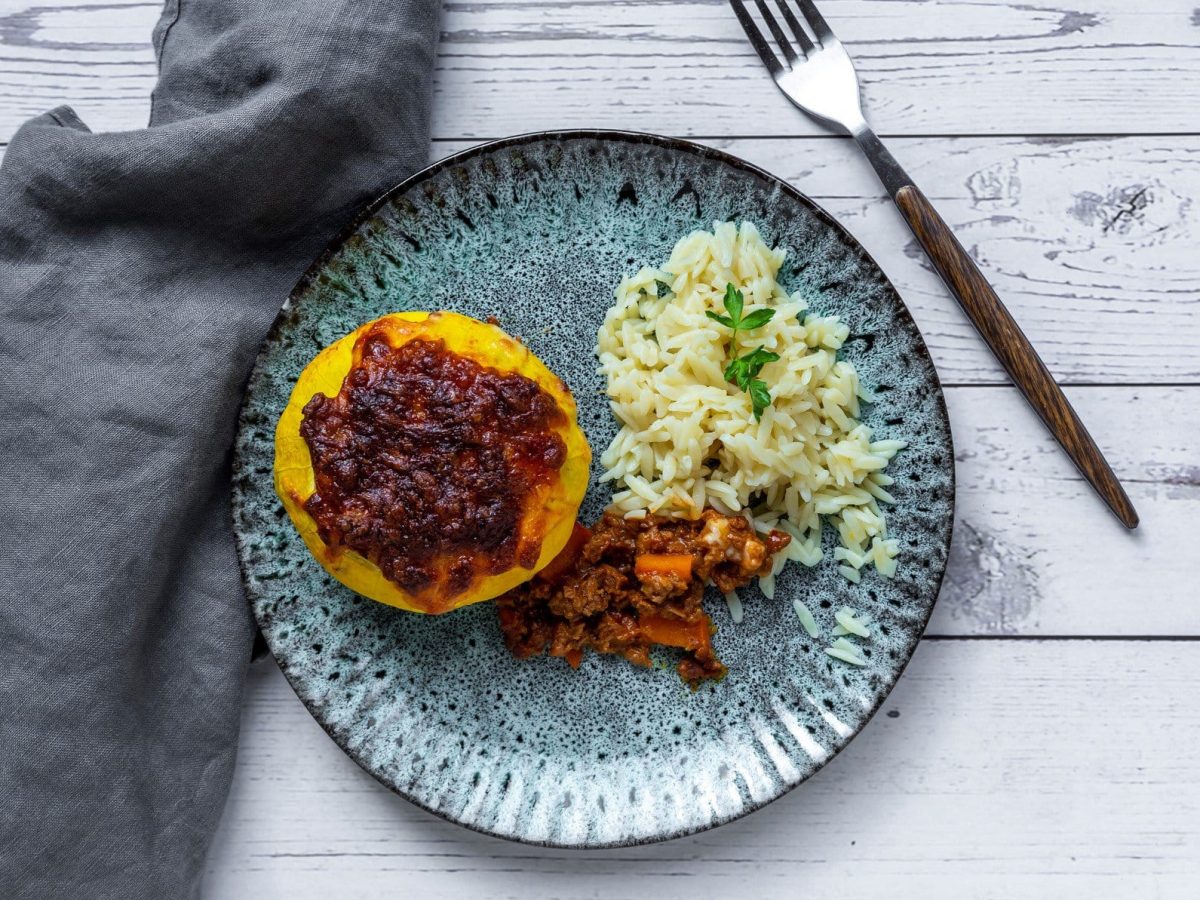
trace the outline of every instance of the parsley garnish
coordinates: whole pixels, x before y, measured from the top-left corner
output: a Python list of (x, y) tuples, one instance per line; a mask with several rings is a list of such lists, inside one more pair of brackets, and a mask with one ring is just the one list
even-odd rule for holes
[(750, 395), (756, 421), (760, 421), (763, 412), (772, 401), (766, 382), (756, 377), (767, 363), (779, 360), (780, 356), (761, 346), (743, 356), (738, 356), (738, 333), (759, 328), (768, 323), (775, 314), (775, 309), (760, 309), (743, 316), (744, 295), (729, 282), (723, 301), (727, 315), (722, 315), (706, 309), (707, 316), (732, 330), (730, 345), (731, 359), (724, 372), (725, 379)]
[(752, 382), (766, 364), (781, 359), (778, 354), (768, 351), (762, 346), (743, 356), (732, 360), (728, 364), (724, 373), (726, 380), (737, 385), (740, 389), (748, 391)]
[(749, 384), (748, 390), (752, 401), (753, 409), (756, 421), (760, 421), (763, 412), (771, 402), (772, 398), (765, 382), (759, 379), (754, 379)]

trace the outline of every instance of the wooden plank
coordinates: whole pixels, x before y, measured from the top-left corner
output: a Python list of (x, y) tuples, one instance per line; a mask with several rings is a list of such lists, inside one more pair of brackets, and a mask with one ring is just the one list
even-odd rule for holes
[(1066, 392), (1123, 481), (1143, 520), (1138, 532), (1129, 533), (1107, 511), (1013, 388), (949, 388), (947, 395), (956, 447), (958, 486), (956, 526), (945, 584), (930, 627), (930, 634), (975, 635), (1149, 635), (1200, 636), (1200, 611), (1193, 573), (1194, 539), (1189, 523), (1200, 521), (1200, 472), (1194, 448), (1200, 435), (1193, 412), (1200, 401), (1200, 388), (1071, 388)]
[[(855, 60), (863, 87), (865, 109), (881, 134), (998, 134), (1175, 132), (1196, 127), (1185, 123), (1177, 111), (1194, 100), (1200, 60), (1192, 0), (1159, 0), (1152, 8), (1122, 0), (1078, 0), (1069, 7), (1001, 0), (925, 3), (920, 0), (822, 0), (821, 9)], [(636, 0), (624, 3), (517, 0), (469, 0), (447, 3), (435, 109), (436, 136), (480, 136), (564, 126), (626, 127), (652, 121), (652, 130), (684, 134), (813, 134), (822, 132), (775, 90), (724, 0)]]
[[(972, 252), (1058, 379), (1067, 384), (1200, 383), (1200, 260), (1193, 210), (1200, 201), (1200, 137), (1117, 139), (1020, 139), (964, 138), (896, 139), (892, 147)], [(949, 384), (1005, 383), (1006, 377), (934, 273), (864, 160), (847, 141), (810, 139), (739, 139), (707, 141), (772, 171), (811, 195), (851, 230), (894, 281), (924, 333), (944, 381)], [(435, 142), (431, 155), (438, 159), (472, 142)]]
[[(1180, 382), (1200, 380), (1200, 256), (1194, 252), (1197, 234), (1191, 210), (1200, 193), (1200, 138), (1138, 138), (1118, 140), (980, 139), (894, 141), (895, 153), (968, 248), (1058, 379), (1069, 382)], [(729, 148), (816, 195), (859, 238), (897, 284), (933, 347), (942, 377), (952, 383), (1007, 380), (943, 286), (859, 153), (846, 142), (738, 142)]]
[(924, 642), (884, 708), (844, 753), (811, 781), (760, 812), (711, 832), (658, 845), (582, 854), (518, 845), (476, 834), (431, 816), (390, 794), (343, 756), (308, 715), (271, 662), (257, 667), (249, 682), (236, 780), (208, 866), (206, 894), (211, 900), (369, 898), (399, 894), (432, 898), (562, 898), (889, 897), (895, 900), (964, 897), (1081, 898), (1122, 896), (1193, 897), (1200, 866), (1200, 711), (1194, 700), (1194, 673), (1200, 665), (1200, 642), (950, 642)]
[(162, 9), (162, 3), (125, 0), (0, 0), (0, 141), (6, 142), (23, 121), (62, 104), (71, 105), (95, 132), (145, 127), (148, 119), (151, 93), (158, 73), (149, 37)]
[[(1066, 383), (1200, 383), (1200, 259), (1193, 209), (1200, 200), (1200, 138), (1137, 137), (1124, 139), (1053, 139), (937, 138), (893, 140), (892, 149), (969, 249), (1058, 379)], [(818, 200), (857, 237), (891, 277), (920, 325), (944, 381), (953, 384), (1006, 382), (1007, 378), (941, 283), (865, 161), (848, 140), (704, 140), (769, 170)], [(438, 142), (432, 152), (441, 158), (471, 142)]]
[[(821, 6), (857, 61), (869, 115), (885, 134), (998, 134), (1177, 133), (1197, 127), (1182, 111), (1193, 107), (1200, 73), (1200, 46), (1193, 0), (1159, 0), (1151, 9), (1122, 0), (1077, 0), (1069, 6), (1013, 0), (947, 0), (934, 6), (919, 0), (824, 0)], [(436, 75), (434, 133), (441, 137), (483, 137), (552, 127), (622, 127), (697, 135), (818, 134), (822, 130), (793, 110), (771, 85), (723, 0), (452, 0), (444, 5), (444, 34)], [(143, 126), (156, 73), (148, 39), (161, 5), (130, 0), (0, 0), (0, 141), (29, 116), (66, 101), (99, 131)]]

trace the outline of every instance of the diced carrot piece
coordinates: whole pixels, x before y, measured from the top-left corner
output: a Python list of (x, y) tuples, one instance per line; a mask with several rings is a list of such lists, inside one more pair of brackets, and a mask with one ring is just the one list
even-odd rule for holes
[(686, 621), (659, 616), (643, 616), (638, 619), (639, 630), (645, 639), (654, 644), (677, 647), (688, 650), (697, 650), (709, 646), (712, 627), (706, 617), (696, 621)]
[(639, 579), (652, 575), (674, 575), (685, 581), (691, 578), (693, 558), (690, 554), (642, 554), (637, 557), (635, 563), (635, 573)]
[(562, 550), (541, 570), (536, 574), (535, 578), (552, 583), (557, 581), (574, 570), (580, 554), (591, 535), (590, 529), (576, 522), (573, 530)]

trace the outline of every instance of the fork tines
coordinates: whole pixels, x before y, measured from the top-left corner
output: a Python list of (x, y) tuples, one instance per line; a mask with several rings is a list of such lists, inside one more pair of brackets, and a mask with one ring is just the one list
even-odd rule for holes
[[(773, 75), (780, 74), (836, 40), (835, 36), (811, 0), (773, 0), (790, 32), (786, 32), (766, 0), (753, 0), (762, 19), (788, 64), (781, 63), (753, 16), (745, 0), (730, 0), (731, 5), (753, 47)], [(792, 8), (793, 3), (798, 6), (800, 14), (811, 33), (805, 27)], [(793, 43), (799, 47), (798, 54)]]

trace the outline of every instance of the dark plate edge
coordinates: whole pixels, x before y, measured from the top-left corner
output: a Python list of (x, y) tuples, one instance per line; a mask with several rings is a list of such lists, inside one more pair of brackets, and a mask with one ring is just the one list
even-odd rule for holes
[[(450, 167), (487, 152), (542, 141), (593, 139), (652, 145), (721, 162), (773, 185), (814, 212), (818, 218), (841, 234), (848, 244), (878, 271), (897, 300), (900, 312), (919, 337), (922, 354), (933, 376), (939, 410), (947, 428), (952, 512), (943, 547), (946, 563), (939, 574), (933, 599), (914, 639), (905, 646), (903, 659), (893, 679), (867, 712), (860, 726), (846, 738), (840, 747), (816, 765), (810, 773), (766, 800), (748, 803), (740, 811), (696, 827), (648, 837), (597, 843), (558, 843), (505, 834), (453, 818), (450, 814), (433, 808), (386, 781), (345, 745), (319, 717), (312, 717), (341, 750), (381, 785), (419, 808), (453, 824), (490, 837), (551, 849), (598, 850), (653, 844), (701, 833), (744, 817), (783, 797), (826, 767), (868, 726), (908, 667), (928, 627), (945, 578), (956, 516), (957, 492), (954, 441), (942, 383), (925, 339), (900, 293), (877, 261), (842, 224), (812, 199), (782, 179), (729, 153), (684, 139), (617, 129), (567, 129), (525, 133), (478, 144), (424, 167), (377, 197), (342, 228), (298, 279), (263, 340), (252, 367), (239, 405), (232, 459), (233, 482), (230, 508), (241, 582), (257, 626), (258, 622), (245, 565), (246, 549), (236, 516), (242, 502), (236, 476), (242, 467), (238, 451), (249, 392), (269, 347), (292, 307), (306, 289), (351, 236), (393, 198)], [(291, 677), (288, 665), (276, 657), (276, 662), (298, 699), (312, 712)], [(266, 631), (262, 631), (264, 641), (271, 647)]]

